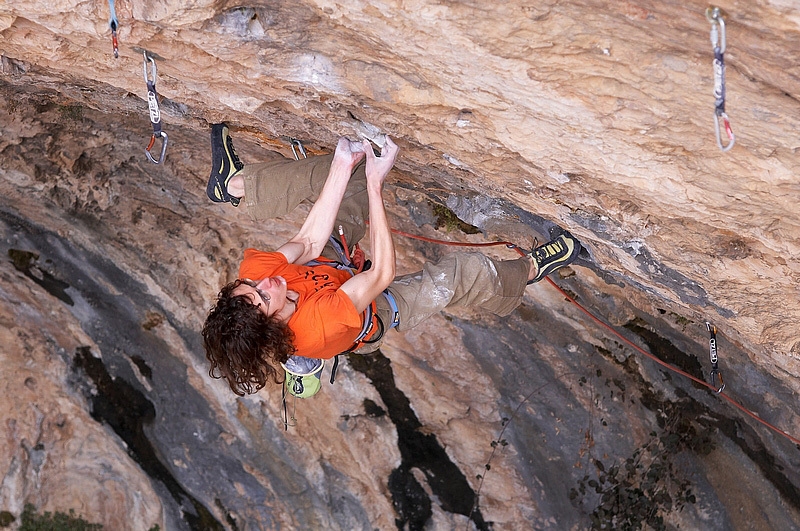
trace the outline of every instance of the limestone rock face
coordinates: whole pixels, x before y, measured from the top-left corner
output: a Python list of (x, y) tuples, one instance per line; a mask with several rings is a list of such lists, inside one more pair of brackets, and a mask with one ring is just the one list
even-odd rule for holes
[[(105, 2), (13, 0), (0, 5), (0, 278), (1, 362), (0, 509), (18, 518), (26, 502), (46, 511), (74, 511), (108, 529), (578, 529), (595, 526), (697, 529), (800, 529), (799, 435), (800, 315), (800, 183), (800, 11), (793, 1), (725, 2), (727, 108), (737, 143), (728, 153), (718, 149), (714, 135), (714, 72), (705, 3), (691, 1), (391, 2), (273, 1), (244, 4), (205, 1), (117, 1), (119, 59), (112, 55), (109, 5)], [(313, 399), (287, 404), (296, 425), (285, 430), (279, 387), (240, 399), (207, 373), (199, 331), (218, 288), (235, 277), (244, 246), (273, 249), (295, 234), (308, 207), (267, 224), (250, 221), (244, 210), (210, 203), (204, 193), (210, 162), (208, 124), (227, 121), (245, 164), (290, 153), (290, 139), (299, 139), (311, 155), (329, 152), (340, 135), (396, 139), (402, 151), (386, 195), (393, 225), (406, 232), (458, 241), (509, 240), (528, 246), (555, 225), (571, 230), (587, 247), (579, 262), (553, 279), (569, 294), (639, 347), (702, 381), (711, 381), (706, 321), (716, 324), (725, 395), (759, 417), (761, 423), (708, 389), (656, 363), (590, 318), (545, 281), (529, 288), (525, 303), (506, 320), (467, 311), (439, 316), (404, 334), (392, 332), (379, 355), (344, 359), (337, 380)], [(154, 59), (162, 125), (169, 137), (164, 165), (153, 165), (143, 154), (151, 135), (142, 52)], [(397, 237), (400, 274), (452, 249)], [(486, 251), (508, 259), (515, 254), (500, 247)], [(464, 235), (459, 220), (481, 231)]]

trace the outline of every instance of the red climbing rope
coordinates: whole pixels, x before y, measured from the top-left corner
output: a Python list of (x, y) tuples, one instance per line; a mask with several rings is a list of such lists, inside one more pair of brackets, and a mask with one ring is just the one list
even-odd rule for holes
[[(606, 323), (592, 313), (563, 290), (550, 277), (545, 277), (548, 282), (568, 300), (592, 320), (641, 354), (654, 361), (660, 365), (673, 372), (681, 375), (700, 385), (709, 389), (723, 398), (736, 408), (758, 422), (794, 443), (800, 446), (800, 440), (777, 427), (762, 419), (754, 412), (749, 410), (714, 386), (694, 376), (663, 361), (640, 347), (625, 337), (610, 325)], [(391, 229), (394, 234), (418, 240), (450, 246), (467, 247), (483, 247), (504, 245), (517, 251), (520, 255), (525, 256), (524, 252), (516, 245), (510, 242), (495, 242), (475, 243), (453, 242), (415, 235), (395, 229)]]
[(496, 242), (471, 243), (467, 242), (451, 242), (418, 235), (412, 234), (395, 229), (391, 229), (391, 232), (395, 234), (413, 239), (444, 245), (462, 247), (484, 247), (504, 245), (510, 248), (519, 249), (515, 244), (506, 241)]

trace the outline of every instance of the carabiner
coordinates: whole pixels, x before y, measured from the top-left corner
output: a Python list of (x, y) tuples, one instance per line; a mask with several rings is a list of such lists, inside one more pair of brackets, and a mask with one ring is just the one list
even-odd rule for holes
[(719, 7), (711, 6), (706, 9), (706, 18), (712, 24), (711, 33), (711, 41), (712, 45), (715, 50), (718, 48), (720, 53), (725, 53), (726, 47), (726, 40), (725, 23), (722, 10)]
[(307, 154), (302, 144), (299, 140), (295, 138), (291, 138), (290, 141), (291, 149), (295, 160), (299, 160), (298, 151), (302, 155), (304, 159), (307, 158)]
[[(719, 370), (712, 370), (710, 374), (712, 386), (716, 388), (716, 393), (718, 394), (722, 392), (725, 388), (725, 384), (723, 380), (722, 376)], [(717, 380), (719, 382), (718, 386)]]
[[(165, 159), (165, 155), (168, 142), (168, 138), (167, 134), (163, 131), (159, 131), (159, 133), (153, 133), (149, 143), (146, 149), (146, 155), (148, 159), (152, 162), (156, 164), (161, 164)], [(162, 139), (162, 145), (160, 155), (158, 160), (154, 159), (151, 154), (151, 150), (155, 143), (157, 136), (160, 136)]]
[[(724, 112), (719, 113), (715, 111), (714, 116), (716, 141), (721, 151), (726, 152), (730, 150), (734, 146), (735, 140), (735, 136), (732, 130), (729, 119), (726, 113)], [(722, 142), (720, 119), (722, 122), (722, 126), (724, 127), (729, 143), (725, 147)]]
[[(143, 51), (143, 56), (144, 60), (143, 65), (143, 69), (144, 79), (149, 88), (150, 84), (154, 87), (156, 82), (157, 74), (157, 70), (155, 61), (152, 57), (148, 56), (146, 51)], [(152, 81), (148, 75), (148, 61), (151, 61)]]

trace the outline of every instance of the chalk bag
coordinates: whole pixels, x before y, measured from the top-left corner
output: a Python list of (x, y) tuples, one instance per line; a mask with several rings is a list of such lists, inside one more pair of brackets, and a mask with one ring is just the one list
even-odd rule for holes
[(309, 398), (318, 393), (321, 387), (320, 377), (324, 366), (324, 360), (297, 356), (291, 356), (284, 365), (282, 362), (281, 365), (285, 371), (285, 386), (286, 392), (298, 398)]

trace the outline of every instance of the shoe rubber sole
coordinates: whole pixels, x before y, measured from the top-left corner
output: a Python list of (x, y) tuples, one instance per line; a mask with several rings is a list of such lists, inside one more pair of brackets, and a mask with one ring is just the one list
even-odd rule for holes
[(212, 168), (207, 187), (207, 196), (214, 202), (230, 202), (235, 206), (239, 204), (239, 199), (227, 193), (227, 185), (231, 177), (245, 166), (239, 159), (234, 150), (232, 140), (228, 133), (228, 127), (224, 124), (213, 124), (211, 131), (212, 163)]
[(573, 237), (570, 233), (565, 231), (549, 242), (538, 247), (531, 252), (529, 256), (536, 261), (539, 267), (539, 271), (534, 279), (528, 281), (528, 284), (540, 281), (545, 277), (560, 268), (570, 264), (576, 260), (581, 250), (581, 245), (579, 241)]

